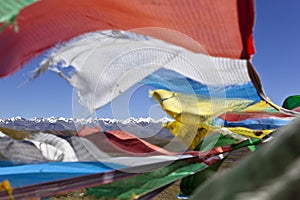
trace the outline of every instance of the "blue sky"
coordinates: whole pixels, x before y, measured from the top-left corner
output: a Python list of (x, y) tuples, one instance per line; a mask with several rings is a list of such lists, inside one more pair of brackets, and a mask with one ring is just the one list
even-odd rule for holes
[[(254, 33), (256, 52), (253, 58), (253, 62), (261, 78), (266, 94), (270, 97), (272, 101), (280, 105), (287, 96), (295, 94), (300, 94), (299, 81), (300, 70), (299, 66), (300, 62), (299, 50), (300, 42), (300, 1), (296, 0), (256, 0), (256, 19)], [(55, 116), (72, 117), (72, 89), (65, 80), (62, 79), (52, 72), (47, 72), (37, 79), (27, 84), (20, 86), (30, 77), (30, 73), (35, 67), (27, 67), (11, 76), (0, 80), (0, 89), (3, 93), (0, 97), (0, 109), (1, 111), (0, 118), (7, 118), (17, 116), (22, 116), (26, 118)], [(136, 104), (131, 98), (129, 107), (134, 107), (138, 112), (134, 111), (128, 114), (137, 118), (142, 115), (147, 116), (150, 111), (150, 115), (159, 118), (165, 114), (161, 113), (156, 105), (152, 106), (149, 112), (149, 107), (144, 105), (151, 105), (151, 100), (147, 100), (146, 104)], [(107, 108), (96, 113), (98, 117), (112, 117)], [(143, 95), (148, 95), (144, 92)], [(123, 115), (122, 118), (127, 117)]]
[(300, 71), (300, 58), (299, 54), (300, 40), (300, 1), (296, 0), (256, 0), (256, 20), (254, 32), (255, 33), (254, 38), (256, 49), (256, 53), (253, 58), (253, 62), (261, 78), (265, 92), (271, 99), (273, 101), (279, 105), (282, 105), (283, 101), (287, 96), (295, 94), (300, 94), (300, 83), (299, 77)]

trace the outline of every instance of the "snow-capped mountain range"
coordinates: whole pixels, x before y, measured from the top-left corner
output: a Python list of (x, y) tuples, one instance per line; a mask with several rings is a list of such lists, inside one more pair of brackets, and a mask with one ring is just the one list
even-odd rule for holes
[(81, 119), (65, 118), (61, 117), (57, 118), (56, 117), (27, 119), (20, 117), (12, 117), (14, 118), (0, 119), (0, 127), (11, 128), (17, 130), (32, 130), (36, 131), (53, 130), (60, 130), (58, 131), (67, 130), (79, 130), (85, 126), (96, 126), (102, 129), (103, 131), (108, 130), (122, 130), (133, 133), (138, 136), (153, 135), (157, 135), (158, 133), (162, 136), (169, 136), (170, 134), (168, 130), (162, 128), (162, 124), (168, 121), (172, 121), (168, 118), (164, 118), (157, 120), (150, 118), (130, 118), (123, 120), (112, 119), (106, 118), (95, 118)]

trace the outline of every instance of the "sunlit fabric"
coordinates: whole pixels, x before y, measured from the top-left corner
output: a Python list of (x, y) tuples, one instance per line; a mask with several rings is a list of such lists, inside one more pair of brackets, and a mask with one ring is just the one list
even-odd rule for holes
[(216, 134), (216, 133), (224, 135), (228, 135), (234, 138), (244, 139), (249, 138), (263, 138), (274, 131), (276, 129), (262, 129), (263, 127), (259, 127), (260, 129), (256, 130), (251, 127), (252, 129), (244, 127), (244, 124), (238, 124), (241, 126), (231, 127), (226, 124), (222, 126), (213, 126), (202, 123), (198, 125), (194, 125), (182, 123), (176, 121), (165, 124), (165, 128), (167, 128), (183, 143), (187, 145), (192, 149), (195, 149), (198, 144), (207, 137), (212, 134)]
[(160, 90), (151, 91), (150, 93), (161, 105), (164, 110), (173, 118), (178, 121), (183, 122), (189, 124), (197, 124), (200, 122), (204, 122), (215, 118), (225, 112), (236, 111), (241, 110), (245, 108), (250, 105), (253, 101), (243, 98), (218, 98), (210, 96), (198, 95), (188, 95), (160, 89)]
[[(283, 107), (296, 110), (288, 111), (274, 104), (265, 96), (259, 77), (251, 63), (251, 58), (254, 53), (253, 35), (254, 13), (254, 0), (228, 0), (224, 1), (198, 0), (132, 0), (128, 1), (118, 0), (42, 0), (35, 2), (29, 0), (13, 1), (0, 8), (0, 45), (0, 77), (7, 76), (27, 65), (38, 64), (33, 79), (48, 70), (52, 70), (67, 81), (77, 92), (81, 105), (86, 106), (91, 113), (106, 105), (139, 83), (153, 87), (149, 98), (154, 98), (172, 119), (163, 126), (174, 134), (169, 143), (174, 142), (172, 150), (155, 145), (122, 130), (108, 130), (102, 131), (96, 127), (86, 127), (73, 136), (56, 135), (47, 133), (24, 134), (20, 137), (11, 138), (1, 133), (0, 142), (0, 182), (10, 184), (13, 190), (0, 191), (0, 198), (5, 198), (8, 194), (17, 199), (47, 197), (55, 194), (89, 187), (87, 194), (106, 199), (114, 198), (118, 199), (149, 198), (158, 193), (177, 180), (183, 179), (180, 194), (188, 196), (217, 170), (229, 153), (238, 149), (247, 147), (252, 151), (256, 151), (256, 146), (268, 142), (282, 133), (279, 129), (294, 120), (294, 115), (299, 105), (298, 97), (292, 97), (286, 101)], [(215, 187), (209, 187), (195, 196), (214, 197), (210, 193)], [(239, 191), (243, 191), (249, 180), (243, 179), (249, 175), (237, 172), (244, 184)], [(220, 187), (233, 185), (224, 182)]]
[[(164, 68), (158, 70), (151, 74), (141, 81), (144, 84), (146, 84), (158, 89), (171, 90), (171, 91), (185, 94), (189, 94), (193, 93), (198, 95), (210, 96), (222, 98), (226, 97), (230, 99), (243, 98), (257, 102), (261, 100), (252, 82), (248, 79), (243, 81), (239, 81), (235, 80), (230, 83), (223, 81), (223, 78), (230, 74), (229, 70), (236, 70), (240, 73), (244, 73), (247, 71), (241, 69), (239, 70), (235, 68), (230, 69), (229, 62), (227, 68), (226, 68), (227, 74), (216, 69), (211, 70), (216, 74), (216, 77), (222, 77), (219, 82), (223, 84), (216, 87), (204, 84), (182, 75), (171, 70), (168, 70)], [(240, 66), (240, 68), (245, 68), (245, 66)], [(214, 60), (214, 58), (211, 59)], [(245, 81), (248, 80), (248, 82)]]
[[(183, 1), (179, 0), (171, 1), (158, 0), (154, 1), (149, 0), (145, 1), (134, 0), (130, 1), (116, 0), (85, 0), (87, 1), (75, 0), (71, 1), (65, 0), (43, 0), (35, 3), (24, 8), (16, 18), (16, 22), (18, 26), (18, 32), (15, 32), (13, 28), (6, 28), (0, 35), (1, 50), (0, 51), (0, 61), (1, 65), (0, 77), (10, 74), (22, 67), (22, 65), (39, 53), (59, 42), (62, 42), (83, 33), (99, 30), (115, 29), (116, 30), (127, 30), (145, 27), (157, 27), (169, 29), (177, 31), (187, 35), (203, 46), (210, 55), (232, 58), (240, 58), (249, 59), (254, 52), (252, 33), (252, 28), (254, 21), (253, 0), (247, 0), (243, 1), (233, 0), (212, 2), (209, 0), (200, 1), (194, 0)], [(167, 41), (171, 39), (171, 42), (189, 49), (197, 51), (197, 49), (184, 41), (164, 35), (149, 32), (144, 34), (153, 36)]]
[[(214, 57), (209, 55), (199, 53), (195, 53), (155, 38), (145, 36), (122, 31), (106, 31), (104, 32), (96, 32), (82, 35), (71, 40), (66, 43), (49, 50), (49, 54), (43, 62), (38, 72), (45, 70), (49, 68), (65, 78), (73, 87), (77, 89), (83, 104), (92, 110), (100, 108), (127, 90), (139, 81), (143, 81), (159, 88), (161, 87), (174, 86), (174, 90), (180, 87), (178, 82), (176, 86), (172, 81), (182, 80), (187, 88), (186, 92), (191, 94), (206, 87), (212, 96), (221, 95), (225, 98), (226, 92), (233, 97), (235, 93), (239, 96), (245, 95), (257, 101), (259, 99), (258, 95), (253, 92), (255, 90), (251, 83), (251, 79), (249, 75), (247, 60)], [(163, 68), (181, 75), (174, 79), (165, 79), (166, 72), (161, 71), (153, 73)], [(61, 71), (65, 68), (74, 68), (71, 77)], [(158, 79), (164, 79), (167, 85), (159, 85)], [(184, 80), (183, 76), (189, 79)]]

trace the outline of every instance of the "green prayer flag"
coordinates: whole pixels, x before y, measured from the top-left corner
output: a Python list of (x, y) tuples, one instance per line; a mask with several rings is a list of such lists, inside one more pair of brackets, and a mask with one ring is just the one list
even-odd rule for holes
[(300, 106), (300, 95), (293, 95), (295, 96), (290, 96), (285, 99), (283, 104), (282, 107), (290, 110)]
[(203, 163), (176, 162), (174, 163), (159, 169), (153, 171), (148, 173), (142, 174), (129, 178), (117, 181), (107, 184), (87, 189), (88, 194), (95, 197), (103, 199), (114, 199), (123, 200), (132, 199), (138, 196), (143, 195), (160, 188), (168, 185), (178, 180), (188, 176), (196, 173), (206, 168), (208, 166)]
[(205, 199), (216, 200), (230, 200), (234, 199), (239, 200), (270, 200), (293, 199), (299, 197), (300, 193), (299, 187), (300, 179), (300, 174), (299, 170), (300, 166), (300, 120), (298, 119), (292, 124), (278, 130), (278, 137), (260, 147), (257, 151), (251, 154), (237, 165), (223, 173), (208, 180), (198, 187), (192, 195), (191, 200)]
[(1, 31), (6, 27), (10, 25), (15, 23), (15, 19), (19, 12), (25, 7), (37, 1), (38, 0), (0, 0), (0, 31)]

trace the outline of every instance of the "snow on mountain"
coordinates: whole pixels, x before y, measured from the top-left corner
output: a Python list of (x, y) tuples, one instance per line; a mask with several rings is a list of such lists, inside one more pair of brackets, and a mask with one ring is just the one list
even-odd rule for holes
[(103, 118), (76, 119), (59, 117), (59, 118), (54, 117), (44, 118), (38, 117), (30, 119), (26, 119), (18, 116), (19, 117), (15, 117), (6, 119), (0, 119), (0, 127), (4, 127), (11, 128), (17, 130), (33, 130), (37, 131), (52, 130), (60, 130), (58, 131), (67, 130), (76, 130), (80, 129), (85, 126), (97, 126), (104, 130), (121, 130), (132, 133), (139, 137), (148, 137), (158, 135), (162, 137), (168, 137), (171, 135), (169, 131), (162, 128), (162, 124), (172, 120), (166, 117), (161, 119), (155, 120), (149, 117), (147, 118), (130, 118), (122, 120)]
[(155, 121), (158, 123), (158, 122), (162, 123), (166, 123), (171, 121), (173, 120), (167, 117), (164, 117)]

